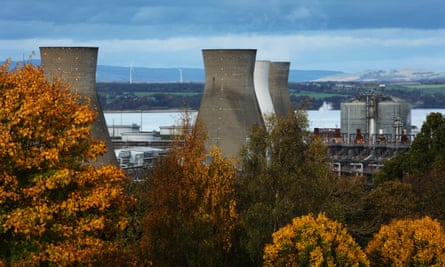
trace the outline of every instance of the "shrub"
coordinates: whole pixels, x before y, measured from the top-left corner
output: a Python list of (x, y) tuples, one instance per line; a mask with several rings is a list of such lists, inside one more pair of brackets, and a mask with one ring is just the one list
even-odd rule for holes
[(273, 234), (273, 243), (265, 245), (264, 252), (264, 266), (370, 266), (365, 254), (359, 246), (347, 232), (345, 228), (339, 223), (328, 219), (324, 214), (320, 214), (315, 218), (311, 215), (294, 218), (291, 224), (281, 228)]
[(445, 262), (445, 236), (444, 231), (439, 222), (428, 217), (420, 219), (414, 219), (396, 220), (389, 224), (382, 226), (380, 230), (369, 243), (366, 249), (366, 252), (371, 262), (372, 266), (444, 266)]

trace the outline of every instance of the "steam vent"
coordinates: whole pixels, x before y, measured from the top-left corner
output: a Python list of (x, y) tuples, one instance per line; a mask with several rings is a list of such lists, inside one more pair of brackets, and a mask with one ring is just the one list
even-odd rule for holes
[(91, 99), (91, 104), (99, 114), (92, 126), (92, 137), (103, 140), (106, 143), (107, 151), (102, 157), (98, 159), (98, 164), (106, 164), (111, 163), (117, 165), (117, 161), (114, 152), (112, 143), (110, 139), (103, 112), (98, 99), (96, 88), (96, 72), (98, 47), (40, 47), (41, 62), (45, 76), (50, 82), (55, 76), (70, 84), (73, 91), (77, 91), (81, 95)]
[(290, 62), (271, 62), (269, 69), (269, 89), (276, 115), (280, 117), (286, 116), (289, 110), (291, 104), (289, 92), (288, 87), (288, 81), (290, 65)]
[(205, 86), (198, 117), (201, 122), (203, 122), (208, 132), (208, 139), (206, 145), (207, 149), (215, 145), (219, 146), (224, 157), (237, 157), (242, 145), (245, 143), (252, 126), (255, 124), (264, 124), (261, 115), (255, 93), (253, 77), (256, 55), (256, 50), (252, 49), (244, 49), (240, 50), (232, 49), (203, 49), (203, 58), (205, 70)]

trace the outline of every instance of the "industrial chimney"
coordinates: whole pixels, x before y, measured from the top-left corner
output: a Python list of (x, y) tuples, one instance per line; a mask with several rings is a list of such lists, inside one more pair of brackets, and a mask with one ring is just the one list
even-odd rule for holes
[(224, 157), (237, 157), (242, 145), (245, 143), (252, 126), (255, 124), (263, 124), (263, 122), (256, 97), (254, 88), (253, 77), (256, 55), (256, 50), (252, 49), (203, 49), (203, 58), (205, 70), (205, 86), (198, 116), (198, 119), (203, 122), (208, 132), (208, 139), (206, 145), (207, 149), (215, 145), (219, 146)]
[(290, 62), (271, 62), (269, 69), (269, 87), (272, 100), (275, 112), (277, 116), (282, 117), (286, 116), (289, 110), (291, 104), (288, 86), (288, 80), (289, 74)]
[(96, 88), (96, 72), (98, 47), (40, 47), (41, 62), (45, 77), (50, 81), (57, 77), (62, 80), (71, 85), (71, 90), (77, 92), (82, 96), (90, 98), (92, 107), (98, 112), (98, 116), (91, 129), (92, 137), (105, 141), (107, 150), (106, 154), (98, 159), (98, 164), (106, 164), (111, 163), (117, 165), (117, 162), (112, 143), (110, 139), (103, 112), (98, 99)]

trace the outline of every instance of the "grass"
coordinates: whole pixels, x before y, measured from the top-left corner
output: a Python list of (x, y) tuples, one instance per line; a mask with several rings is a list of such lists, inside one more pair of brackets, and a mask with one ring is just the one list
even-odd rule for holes
[(134, 94), (135, 95), (139, 97), (150, 96), (158, 94), (167, 94), (179, 96), (193, 96), (203, 94), (200, 92), (168, 92), (164, 91), (154, 92), (143, 92), (139, 91), (137, 92), (133, 92)]
[(413, 84), (411, 85), (404, 85), (402, 86), (402, 90), (419, 90), (425, 93), (431, 93), (429, 94), (440, 93), (445, 93), (445, 84)]
[(290, 95), (297, 96), (307, 96), (313, 99), (322, 99), (334, 96), (341, 96), (348, 97), (351, 96), (347, 94), (331, 93), (322, 93), (310, 91), (301, 90), (298, 92), (297, 92), (293, 90), (289, 90)]

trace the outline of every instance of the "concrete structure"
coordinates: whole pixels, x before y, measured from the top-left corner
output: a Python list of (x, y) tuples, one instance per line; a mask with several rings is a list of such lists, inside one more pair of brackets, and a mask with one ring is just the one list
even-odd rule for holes
[(252, 126), (255, 124), (263, 125), (263, 121), (261, 115), (255, 93), (253, 77), (256, 55), (256, 50), (252, 49), (203, 49), (203, 58), (205, 70), (205, 87), (198, 115), (198, 119), (204, 124), (208, 133), (208, 140), (206, 144), (207, 149), (215, 145), (219, 146), (224, 157), (237, 157), (242, 145), (245, 143)]
[(162, 156), (166, 154), (168, 150), (164, 149), (149, 147), (145, 146), (141, 147), (133, 146), (135, 147), (121, 148), (117, 149), (114, 151), (118, 162), (120, 167), (125, 169), (130, 168), (152, 168), (156, 160), (157, 160)]
[(96, 89), (96, 72), (98, 47), (40, 47), (41, 62), (44, 72), (46, 78), (51, 81), (55, 76), (70, 84), (73, 91), (78, 92), (81, 96), (90, 97), (92, 107), (97, 110), (98, 116), (92, 127), (92, 137), (105, 141), (107, 149), (107, 153), (98, 159), (98, 164), (105, 164), (112, 163), (118, 165), (106, 124), (102, 109), (99, 102)]
[(282, 117), (286, 116), (289, 111), (291, 103), (288, 86), (288, 81), (290, 65), (290, 62), (271, 62), (269, 69), (269, 88), (276, 115)]
[(255, 92), (261, 113), (263, 116), (263, 120), (267, 116), (275, 113), (273, 104), (269, 89), (269, 71), (270, 61), (260, 60), (255, 61), (254, 78), (254, 84)]

